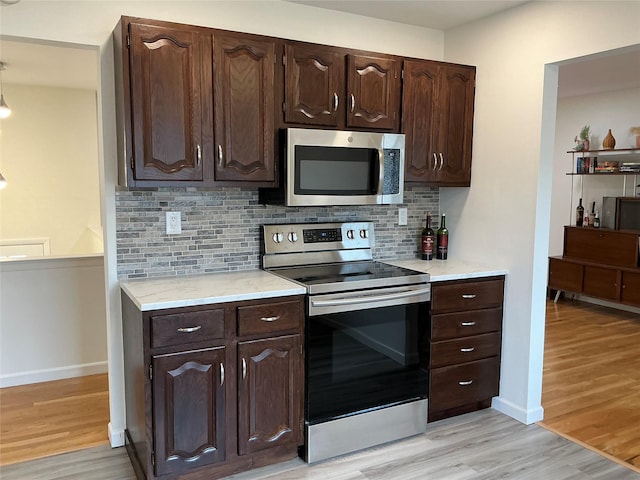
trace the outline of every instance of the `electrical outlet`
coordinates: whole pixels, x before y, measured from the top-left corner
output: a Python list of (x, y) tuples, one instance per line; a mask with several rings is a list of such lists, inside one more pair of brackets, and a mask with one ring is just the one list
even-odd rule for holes
[(398, 225), (407, 225), (407, 208), (399, 208), (398, 211)]
[(166, 212), (166, 234), (181, 234), (181, 212)]

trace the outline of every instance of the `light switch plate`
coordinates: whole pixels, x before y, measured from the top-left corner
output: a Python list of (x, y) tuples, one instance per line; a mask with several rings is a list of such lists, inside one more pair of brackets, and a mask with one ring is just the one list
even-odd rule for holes
[(166, 212), (166, 234), (181, 234), (181, 212)]
[(398, 208), (398, 225), (407, 225), (407, 208)]

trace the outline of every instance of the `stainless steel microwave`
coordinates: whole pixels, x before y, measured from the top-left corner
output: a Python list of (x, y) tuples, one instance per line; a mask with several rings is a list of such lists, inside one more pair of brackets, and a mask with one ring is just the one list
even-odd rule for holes
[(405, 139), (404, 134), (291, 128), (283, 130), (280, 187), (276, 189), (260, 189), (260, 203), (274, 203), (289, 206), (320, 206), (394, 204), (403, 203)]

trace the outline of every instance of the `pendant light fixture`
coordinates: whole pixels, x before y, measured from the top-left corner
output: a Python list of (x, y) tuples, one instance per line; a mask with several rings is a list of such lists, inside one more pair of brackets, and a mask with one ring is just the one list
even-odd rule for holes
[(4, 71), (6, 67), (6, 64), (0, 60), (0, 119), (8, 118), (11, 114), (11, 110), (7, 104), (4, 98), (3, 94), (2, 71)]

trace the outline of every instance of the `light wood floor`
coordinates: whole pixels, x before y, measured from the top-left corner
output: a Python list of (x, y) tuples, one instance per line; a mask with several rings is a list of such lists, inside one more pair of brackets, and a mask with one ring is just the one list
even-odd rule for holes
[[(548, 303), (543, 396), (545, 411), (544, 429), (537, 425), (525, 426), (490, 409), (430, 424), (427, 434), (311, 466), (295, 461), (231, 477), (238, 480), (330, 479), (334, 480), (475, 479), (515, 478), (520, 479), (639, 479), (638, 469), (640, 441), (639, 369), (640, 319), (636, 315), (569, 301), (555, 305)], [(66, 381), (0, 390), (0, 422), (3, 426), (0, 441), (0, 475), (1, 479), (57, 480), (61, 479), (132, 480), (134, 476), (124, 449), (112, 449), (107, 445), (108, 399), (106, 375), (80, 378), (76, 387), (65, 386)], [(103, 445), (61, 455), (20, 463), (17, 452), (22, 449), (32, 456), (52, 455), (54, 447), (67, 451), (95, 445)], [(606, 458), (554, 434), (554, 430), (591, 448), (598, 448), (629, 463), (627, 468)], [(48, 422), (38, 417), (47, 405), (67, 419)], [(30, 399), (23, 397), (33, 386), (43, 390)], [(89, 423), (97, 434), (80, 433)], [(44, 390), (58, 394), (57, 399), (47, 399)], [(71, 447), (72, 437), (84, 437), (79, 444)], [(74, 427), (61, 425), (81, 417)], [(90, 414), (100, 417), (95, 422), (84, 416)], [(39, 443), (35, 443), (36, 431), (44, 438)]]
[(102, 374), (0, 389), (0, 466), (108, 443), (107, 425), (109, 420), (108, 389), (108, 381), (107, 374)]
[(546, 416), (541, 424), (635, 466), (640, 468), (640, 315), (568, 300), (555, 303), (548, 301), (547, 306), (542, 404)]

